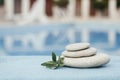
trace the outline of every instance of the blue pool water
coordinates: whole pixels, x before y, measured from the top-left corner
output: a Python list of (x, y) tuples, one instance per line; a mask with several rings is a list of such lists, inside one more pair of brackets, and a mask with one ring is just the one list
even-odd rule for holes
[[(59, 23), (57, 24), (36, 25), (18, 26), (14, 26), (6, 28), (5, 26), (2, 26), (2, 28), (0, 28), (0, 53), (4, 54), (5, 55), (15, 55), (13, 56), (22, 55), (51, 55), (51, 51), (55, 51), (59, 56), (64, 49), (65, 51), (65, 46), (71, 43), (80, 42), (87, 42), (91, 43), (91, 46), (97, 48), (99, 52), (104, 52), (110, 54), (119, 54), (120, 52), (120, 24), (116, 24), (98, 23)], [(111, 43), (111, 41), (109, 38), (110, 31), (112, 31), (114, 32), (113, 43)]]

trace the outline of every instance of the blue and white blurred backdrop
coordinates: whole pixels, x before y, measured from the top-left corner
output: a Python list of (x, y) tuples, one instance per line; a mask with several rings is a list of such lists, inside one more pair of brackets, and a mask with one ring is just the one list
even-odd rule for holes
[(107, 53), (112, 55), (113, 54), (119, 55), (120, 53), (120, 4), (120, 0), (0, 0), (0, 55), (50, 55), (52, 51), (54, 51), (59, 55), (64, 50), (66, 45), (71, 43), (80, 42), (87, 42), (91, 43), (91, 46), (96, 47), (99, 51)]

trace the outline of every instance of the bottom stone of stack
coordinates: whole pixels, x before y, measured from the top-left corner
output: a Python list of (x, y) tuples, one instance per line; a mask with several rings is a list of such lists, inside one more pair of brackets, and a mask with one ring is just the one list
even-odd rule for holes
[(64, 57), (64, 64), (65, 66), (74, 67), (87, 68), (92, 67), (96, 67), (101, 66), (106, 64), (110, 61), (110, 57), (106, 54), (102, 54), (104, 53), (100, 54), (97, 54), (93, 56), (88, 57), (76, 58), (72, 58)]

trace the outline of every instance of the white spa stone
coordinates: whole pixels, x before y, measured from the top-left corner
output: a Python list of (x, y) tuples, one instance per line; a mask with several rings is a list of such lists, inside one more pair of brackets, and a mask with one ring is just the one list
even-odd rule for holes
[(64, 57), (64, 65), (72, 67), (78, 67), (83, 68), (96, 67), (101, 66), (108, 63), (110, 61), (110, 57), (106, 54), (97, 54), (95, 55), (90, 57), (76, 58), (70, 58)]
[(88, 43), (76, 43), (68, 45), (65, 47), (67, 51), (73, 51), (85, 49), (90, 47), (90, 44)]
[(98, 52), (97, 51), (95, 48), (89, 48), (87, 49), (73, 52), (65, 51), (61, 54), (64, 56), (74, 58), (82, 57), (86, 57), (94, 55)]

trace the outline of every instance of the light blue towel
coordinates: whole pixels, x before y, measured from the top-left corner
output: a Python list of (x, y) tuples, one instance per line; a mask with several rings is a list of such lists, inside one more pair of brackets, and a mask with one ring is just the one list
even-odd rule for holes
[(41, 67), (41, 63), (51, 59), (51, 57), (47, 56), (1, 56), (0, 59), (0, 80), (120, 80), (120, 57), (118, 56), (111, 56), (111, 62), (106, 65), (102, 67), (96, 68), (80, 69), (82, 68), (72, 68), (64, 67), (54, 70), (48, 69), (42, 66)]

